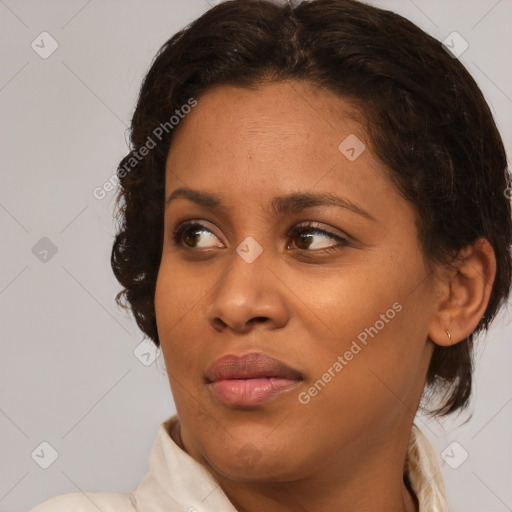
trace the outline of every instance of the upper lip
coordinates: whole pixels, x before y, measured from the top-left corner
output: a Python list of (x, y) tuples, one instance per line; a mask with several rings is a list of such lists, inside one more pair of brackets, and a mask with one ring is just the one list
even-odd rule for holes
[(272, 378), (284, 378), (294, 380), (302, 380), (302, 374), (281, 361), (265, 354), (259, 353), (251, 353), (243, 355), (228, 354), (217, 359), (205, 372), (205, 376), (208, 382), (214, 382), (218, 380), (231, 379)]

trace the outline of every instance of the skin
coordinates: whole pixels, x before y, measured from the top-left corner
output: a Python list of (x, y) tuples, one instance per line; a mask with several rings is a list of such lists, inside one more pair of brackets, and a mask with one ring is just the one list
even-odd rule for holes
[[(263, 85), (254, 90), (223, 86), (208, 89), (176, 130), (167, 160), (166, 196), (182, 186), (218, 195), (227, 206), (223, 212), (180, 198), (166, 206), (163, 250), (155, 297), (158, 333), (180, 422), (171, 434), (181, 447), (210, 471), (238, 511), (418, 511), (418, 503), (403, 482), (403, 466), (412, 424), (422, 393), (434, 345), (456, 343), (472, 332), (485, 311), (495, 273), (495, 257), (487, 241), (468, 248), (457, 269), (429, 271), (419, 245), (414, 207), (400, 196), (387, 177), (384, 165), (372, 154), (369, 146), (352, 162), (337, 147), (351, 133), (364, 142), (368, 139), (353, 107), (346, 100), (303, 82), (282, 82)], [(218, 403), (207, 388), (203, 377), (207, 367), (224, 354), (262, 352), (281, 360), (305, 376), (297, 388), (253, 409), (237, 409)], [(359, 334), (374, 323), (396, 302), (403, 307), (307, 405), (299, 402), (298, 394), (309, 389), (349, 348)], [(275, 215), (266, 208), (273, 197), (294, 192), (325, 192), (344, 197), (368, 212), (375, 221), (339, 206), (326, 205)], [(287, 236), (291, 228), (311, 220), (319, 227), (348, 239), (344, 246), (330, 236), (309, 231), (310, 240)], [(250, 235), (264, 250), (252, 263), (247, 263), (235, 250)], [(196, 219), (206, 227), (190, 230), (181, 247), (173, 242), (173, 231), (182, 221)], [(256, 463), (250, 465), (239, 456), (250, 442)]]

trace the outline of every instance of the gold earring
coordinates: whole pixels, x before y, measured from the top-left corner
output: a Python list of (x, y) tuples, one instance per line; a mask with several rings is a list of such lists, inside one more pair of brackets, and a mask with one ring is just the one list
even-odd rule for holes
[(448, 336), (450, 343), (451, 341), (451, 334), (449, 330), (446, 330), (446, 332)]

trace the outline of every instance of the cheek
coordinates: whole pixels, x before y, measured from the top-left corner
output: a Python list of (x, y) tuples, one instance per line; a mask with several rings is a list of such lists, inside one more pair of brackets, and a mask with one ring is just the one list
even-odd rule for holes
[[(308, 328), (314, 345), (308, 346), (300, 356), (310, 362), (311, 378), (309, 384), (316, 388), (311, 390), (319, 407), (325, 406), (329, 403), (350, 408), (355, 414), (364, 416), (367, 411), (384, 411), (403, 401), (412, 386), (419, 379), (424, 369), (425, 336), (428, 329), (428, 291), (420, 285), (412, 294), (410, 283), (403, 275), (411, 276), (412, 272), (401, 266), (403, 272), (394, 264), (378, 266), (386, 271), (347, 272), (336, 281), (326, 280), (324, 287), (310, 287), (306, 301), (315, 314)], [(318, 336), (320, 324), (322, 332), (328, 332), (327, 337)], [(423, 275), (418, 267), (418, 280)]]
[(171, 280), (161, 268), (158, 274), (155, 291), (155, 311), (157, 327), (161, 345), (163, 346), (166, 342), (173, 324), (175, 324), (177, 320), (176, 308), (180, 306), (181, 302), (175, 292), (178, 283), (171, 283)]
[(378, 423), (383, 428), (386, 421), (391, 421), (396, 415), (415, 408), (416, 384), (420, 381), (421, 353), (418, 343), (408, 351), (400, 339), (400, 320), (395, 317), (395, 324), (389, 324), (373, 337), (369, 336), (365, 345), (359, 341), (357, 337), (350, 337), (339, 341), (339, 350), (332, 350), (321, 362), (315, 361), (315, 369), (311, 374), (311, 378), (305, 391), (307, 395), (301, 395), (302, 403), (308, 400), (309, 418), (317, 417), (341, 428), (346, 428), (347, 422), (356, 426)]
[[(170, 334), (168, 330), (174, 331), (183, 321), (187, 321), (188, 316), (194, 313), (194, 310), (200, 307), (200, 299), (204, 296), (205, 291), (199, 282), (190, 275), (190, 272), (180, 267), (180, 265), (165, 259), (161, 263), (156, 283), (155, 296), (155, 308), (157, 325), (159, 330), (159, 335), (165, 339)], [(159, 329), (163, 329), (162, 333)]]
[[(362, 347), (362, 343), (376, 333), (375, 326), (377, 322), (377, 332), (385, 335), (392, 323), (396, 323), (399, 315), (392, 306), (402, 294), (401, 288), (393, 276), (393, 268), (385, 266), (387, 272), (380, 272), (381, 265), (376, 265), (377, 269), (373, 269), (370, 264), (335, 269), (322, 276), (317, 275), (315, 279), (293, 279), (293, 294), (301, 299), (295, 304), (302, 325), (310, 335), (304, 338), (314, 341), (324, 365), (341, 355), (350, 348), (352, 341), (359, 340)], [(379, 316), (384, 314), (384, 320)]]
[(189, 365), (190, 355), (196, 348), (192, 342), (194, 337), (186, 328), (191, 325), (193, 316), (200, 306), (199, 300), (202, 295), (198, 289), (188, 285), (183, 273), (171, 271), (165, 265), (160, 268), (156, 284), (155, 295), (155, 310), (157, 327), (162, 351), (168, 371), (172, 373), (181, 372), (184, 367)]

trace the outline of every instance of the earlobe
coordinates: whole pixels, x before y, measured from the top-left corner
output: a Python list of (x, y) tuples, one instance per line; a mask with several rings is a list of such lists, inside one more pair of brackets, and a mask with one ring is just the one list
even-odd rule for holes
[(444, 320), (437, 318), (431, 326), (429, 333), (429, 339), (435, 344), (441, 346), (450, 346), (455, 344), (464, 339), (453, 334), (450, 329), (446, 328), (446, 325), (454, 325), (453, 322), (445, 321)]
[(442, 346), (449, 346), (457, 343), (468, 337), (475, 329), (485, 313), (491, 293), (496, 273), (496, 261), (494, 252), (489, 242), (485, 239), (479, 239), (474, 244), (463, 249), (455, 263), (452, 270), (446, 272), (443, 284), (444, 293), (438, 302), (438, 309), (429, 330), (429, 338), (436, 344)]

